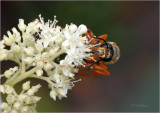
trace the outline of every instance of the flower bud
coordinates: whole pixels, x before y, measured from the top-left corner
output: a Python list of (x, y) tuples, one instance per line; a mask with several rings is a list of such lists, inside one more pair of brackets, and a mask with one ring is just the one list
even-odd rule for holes
[(34, 48), (32, 47), (27, 47), (29, 48), (24, 48), (24, 52), (25, 51), (27, 55), (32, 56), (30, 55), (34, 55)]
[(10, 31), (7, 31), (7, 32), (9, 39), (11, 39), (12, 41), (13, 37), (13, 36)]
[(17, 102), (15, 102), (13, 106), (15, 108), (13, 109), (19, 110), (21, 107), (21, 103)]
[(74, 74), (73, 73), (69, 73), (69, 77), (74, 77)]
[(62, 49), (67, 50), (65, 49), (69, 49), (70, 44), (69, 40), (65, 40), (62, 44)]
[(66, 95), (64, 91), (64, 89), (60, 88), (57, 89), (58, 94), (64, 97), (66, 97)]
[(7, 56), (8, 54), (8, 50), (4, 49), (3, 48), (0, 52), (1, 52), (0, 57), (0, 61), (4, 60)]
[(11, 46), (11, 45), (13, 41), (5, 35), (3, 36), (4, 42), (7, 46)]
[(44, 59), (49, 58), (49, 54), (47, 52), (43, 52), (45, 53), (42, 53), (42, 58)]
[(27, 96), (28, 95), (22, 94), (21, 93), (18, 97), (18, 100), (21, 102), (25, 101), (25, 100)]
[(26, 104), (31, 104), (33, 100), (32, 99), (30, 96), (27, 96), (25, 100)]
[(14, 68), (10, 68), (10, 69), (5, 71), (4, 74), (6, 78), (10, 78), (18, 69), (18, 67), (16, 65)]
[(23, 40), (27, 40), (31, 38), (32, 35), (29, 33), (24, 32), (22, 35), (23, 39)]
[(23, 106), (21, 109), (21, 113), (29, 113), (30, 111), (30, 110), (29, 106)]
[(87, 32), (87, 27), (85, 25), (81, 24), (78, 29), (80, 30), (79, 33), (81, 35)]
[(20, 51), (20, 46), (18, 45), (13, 44), (11, 48), (11, 50), (12, 50), (17, 53)]
[(27, 94), (31, 96), (32, 95), (38, 91), (38, 89), (42, 86), (39, 84), (35, 86), (31, 86), (33, 87), (31, 88), (27, 91)]
[(6, 78), (10, 78), (11, 77), (13, 73), (9, 70), (6, 70), (4, 73), (4, 74)]
[(56, 83), (60, 82), (60, 75), (59, 74), (55, 74), (54, 73), (53, 78), (56, 82)]
[(18, 66), (16, 66), (10, 70), (14, 71), (12, 72), (16, 72), (18, 70)]
[(22, 86), (23, 91), (24, 90), (28, 90), (30, 87), (30, 81), (25, 82)]
[(37, 64), (38, 67), (43, 67), (44, 65), (43, 61), (38, 61)]
[(38, 52), (42, 52), (42, 51), (44, 48), (42, 43), (44, 42), (41, 40), (37, 40), (35, 46)]
[(34, 93), (35, 93), (33, 89), (29, 89), (27, 92), (27, 95), (32, 96), (30, 95), (34, 95)]
[(12, 113), (19, 113), (17, 111), (13, 109), (11, 112)]
[(20, 42), (21, 40), (21, 38), (20, 34), (14, 26), (12, 29), (12, 30), (14, 34), (13, 33), (14, 39), (16, 42)]
[(59, 47), (55, 47), (57, 48), (54, 48), (49, 51), (49, 55), (52, 56), (54, 56), (59, 49)]
[(19, 28), (23, 33), (25, 31), (26, 25), (24, 24), (24, 20), (23, 19), (19, 19), (18, 29)]
[(31, 64), (33, 62), (33, 58), (32, 57), (28, 57), (23, 60), (26, 64)]
[(4, 87), (3, 85), (0, 85), (0, 93), (1, 91), (4, 95), (4, 92), (5, 94)]
[(6, 102), (2, 102), (0, 106), (1, 110), (3, 110), (7, 109), (8, 105)]
[(41, 97), (35, 96), (33, 98), (33, 102), (36, 103), (39, 101), (40, 101)]
[(50, 92), (50, 97), (54, 99), (55, 101), (56, 99), (57, 93), (53, 90)]
[(10, 85), (5, 85), (5, 91), (7, 94), (11, 94), (13, 91), (13, 87), (9, 86)]
[(73, 33), (77, 30), (77, 26), (75, 24), (71, 24), (69, 27), (70, 33), (72, 34)]
[(37, 76), (39, 77), (43, 75), (43, 70), (42, 69), (38, 69), (36, 72)]
[(63, 37), (58, 37), (59, 38), (56, 38), (55, 42), (58, 46), (59, 45), (65, 40)]
[(14, 103), (16, 99), (15, 98), (13, 95), (9, 94), (8, 96), (7, 94), (6, 101), (9, 103)]
[(44, 69), (48, 71), (49, 70), (51, 70), (53, 66), (49, 63), (47, 63), (44, 65)]

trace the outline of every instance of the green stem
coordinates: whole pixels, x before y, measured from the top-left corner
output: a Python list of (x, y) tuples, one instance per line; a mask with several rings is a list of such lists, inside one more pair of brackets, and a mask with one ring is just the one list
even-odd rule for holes
[(16, 79), (11, 81), (5, 84), (7, 84), (13, 86), (17, 83), (31, 76), (32, 76), (32, 75), (38, 68), (39, 67), (35, 67), (29, 71), (24, 73), (25, 74), (22, 74), (16, 78)]
[(50, 77), (44, 77), (42, 76), (38, 77), (34, 74), (31, 75), (33, 76), (29, 76), (35, 78), (36, 78), (47, 81), (47, 82), (53, 86), (55, 84), (48, 78)]
[(24, 50), (25, 45), (24, 44), (26, 43), (22, 42), (24, 43), (21, 43), (21, 46), (22, 50), (21, 48), (22, 57), (21, 55), (22, 59), (21, 57), (22, 61), (22, 66), (21, 73), (24, 73), (25, 71), (25, 63), (23, 59), (25, 59), (25, 55)]
[(21, 66), (20, 64), (19, 70), (10, 78), (6, 80), (8, 81), (4, 82), (7, 83), (11, 81), (17, 77), (19, 74), (20, 76)]

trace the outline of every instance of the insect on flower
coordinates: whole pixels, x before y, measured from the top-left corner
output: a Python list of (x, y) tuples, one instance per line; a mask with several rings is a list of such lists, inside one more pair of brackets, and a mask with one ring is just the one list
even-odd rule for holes
[[(94, 59), (89, 60), (85, 60), (86, 62), (86, 64), (83, 64), (87, 67), (82, 68), (82, 66), (79, 67), (80, 69), (78, 73), (78, 75), (82, 76), (91, 77), (97, 77), (98, 75), (99, 74), (108, 76), (109, 74), (110, 76), (110, 72), (107, 70), (107, 66), (104, 64), (112, 64), (118, 61), (118, 60), (120, 56), (120, 52), (119, 48), (115, 42), (108, 42), (104, 41), (106, 40), (108, 36), (106, 34), (104, 35), (98, 36), (100, 37), (95, 37), (93, 33), (89, 28), (85, 34), (85, 35), (88, 39), (89, 41), (90, 39), (90, 44), (95, 45), (99, 40), (98, 46), (92, 47), (91, 50), (93, 51), (89, 52), (93, 54), (90, 56)], [(94, 72), (94, 75), (83, 73), (83, 70), (88, 70)]]

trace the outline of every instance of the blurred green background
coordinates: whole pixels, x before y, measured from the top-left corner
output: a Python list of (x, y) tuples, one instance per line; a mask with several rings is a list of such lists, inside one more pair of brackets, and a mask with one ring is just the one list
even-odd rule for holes
[[(96, 36), (108, 34), (108, 38), (107, 41), (115, 41), (119, 45), (121, 52), (121, 56), (118, 62), (113, 65), (108, 65), (108, 68), (112, 75), (107, 77), (100, 75), (98, 78), (76, 77), (77, 79), (81, 78), (83, 81), (76, 83), (74, 88), (68, 93), (68, 97), (61, 100), (58, 99), (54, 102), (49, 96), (49, 91), (48, 87), (46, 83), (40, 80), (32, 79), (32, 84), (42, 83), (43, 87), (38, 91), (40, 92), (36, 94), (43, 97), (38, 104), (37, 109), (38, 112), (53, 112), (57, 111), (62, 112), (66, 111), (69, 112), (113, 112), (132, 112), (130, 111), (139, 112), (159, 112), (159, 40), (159, 6), (158, 2), (116, 2), (110, 2), (106, 1), (102, 2), (84, 2), (80, 1), (74, 2), (55, 1), (51, 2), (6, 2), (2, 1), (1, 4), (1, 25), (2, 37), (9, 30), (13, 27), (17, 27), (18, 21), (19, 18), (23, 18), (26, 23), (33, 21), (40, 13), (44, 18), (46, 22), (49, 19), (53, 19), (56, 14), (58, 21), (58, 25), (63, 26), (63, 27), (67, 24), (73, 23), (77, 25), (84, 24), (93, 31)], [(2, 72), (10, 66), (13, 64), (9, 62), (2, 62)], [(17, 89), (20, 90), (22, 82), (16, 85)], [(140, 105), (145, 105), (143, 107)]]

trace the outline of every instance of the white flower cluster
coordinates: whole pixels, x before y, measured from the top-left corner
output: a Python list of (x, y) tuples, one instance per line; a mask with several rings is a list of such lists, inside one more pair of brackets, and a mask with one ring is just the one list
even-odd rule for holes
[(36, 112), (36, 104), (41, 98), (42, 97), (34, 96), (34, 92), (35, 94), (41, 86), (40, 85), (32, 86), (30, 89), (30, 83), (28, 80), (27, 82), (23, 84), (22, 89), (23, 89), (21, 93), (18, 95), (15, 91), (13, 87), (9, 85), (0, 85), (0, 90), (1, 88), (0, 92), (2, 93), (6, 93), (7, 94), (6, 101), (8, 102), (2, 102), (0, 106), (1, 110), (5, 113), (23, 113)]
[[(1, 54), (0, 57), (0, 61), (7, 60), (11, 60), (17, 63), (20, 66), (7, 70), (4, 74), (0, 75), (0, 77), (6, 77), (7, 81), (3, 84), (13, 86), (17, 83), (29, 77), (32, 77), (44, 80), (48, 83), (51, 90), (50, 97), (56, 100), (56, 97), (63, 98), (61, 97), (66, 97), (68, 90), (74, 86), (74, 79), (75, 74), (78, 73), (78, 66), (83, 65), (83, 67), (85, 63), (84, 59), (91, 59), (90, 48), (95, 45), (90, 45), (88, 40), (84, 34), (87, 32), (87, 27), (83, 24), (78, 27), (74, 24), (66, 25), (65, 28), (56, 25), (57, 21), (55, 16), (53, 21), (49, 20), (45, 23), (43, 18), (39, 15), (40, 19), (37, 19), (27, 25), (25, 24), (23, 19), (19, 19), (18, 27), (21, 33), (14, 27), (12, 30), (12, 34), (10, 31), (7, 31), (8, 36), (4, 35), (3, 40), (0, 41), (0, 50)], [(27, 92), (27, 94), (32, 95), (33, 91), (30, 88)], [(47, 77), (43, 75), (45, 71), (47, 73)], [(2, 92), (4, 92), (1, 85), (0, 90)], [(23, 89), (29, 89), (24, 87), (23, 87)], [(6, 106), (6, 104), (2, 106)]]

